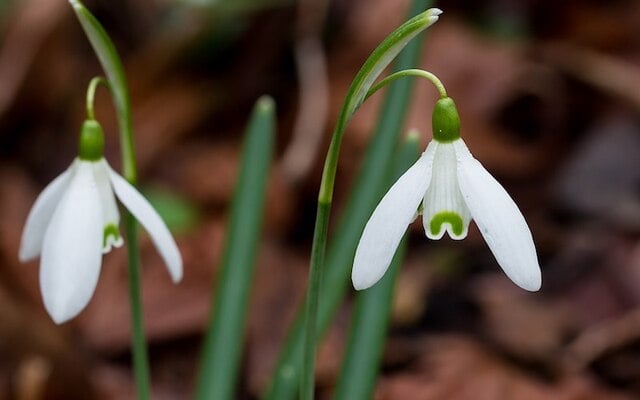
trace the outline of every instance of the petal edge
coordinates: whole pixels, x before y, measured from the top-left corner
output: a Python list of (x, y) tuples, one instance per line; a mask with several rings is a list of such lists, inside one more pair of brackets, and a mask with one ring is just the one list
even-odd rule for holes
[(58, 204), (69, 184), (69, 180), (73, 174), (76, 164), (75, 160), (68, 169), (51, 181), (37, 197), (30, 211), (25, 224), (21, 238), (19, 253), (19, 261), (26, 262), (36, 258), (40, 255), (46, 230)]

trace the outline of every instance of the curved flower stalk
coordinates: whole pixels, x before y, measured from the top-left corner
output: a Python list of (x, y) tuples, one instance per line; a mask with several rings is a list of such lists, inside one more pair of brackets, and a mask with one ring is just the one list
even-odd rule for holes
[(470, 220), (475, 220), (481, 233), (502, 269), (512, 281), (522, 288), (531, 291), (537, 291), (541, 286), (541, 274), (531, 233), (519, 209), (504, 189), (471, 154), (459, 134), (460, 122), (453, 100), (444, 94), (436, 104), (433, 114), (433, 139), (417, 162), (404, 173), (381, 200), (365, 227), (356, 251), (352, 273), (352, 281), (355, 289), (360, 290), (371, 287), (384, 275), (407, 227), (422, 212), (425, 235), (431, 239), (440, 239), (446, 232), (453, 239), (458, 240), (466, 238)]
[[(72, 7), (106, 75), (107, 86), (110, 90), (116, 111), (119, 129), (121, 156), (122, 154), (122, 173), (124, 177), (130, 184), (135, 185), (137, 181), (137, 172), (133, 136), (132, 110), (128, 87), (123, 65), (113, 42), (102, 25), (84, 5), (78, 0), (68, 0)], [(136, 395), (139, 400), (150, 399), (150, 371), (144, 331), (140, 273), (139, 251), (135, 217), (129, 212), (125, 212), (123, 216), (125, 231), (129, 242), (127, 247), (128, 259), (129, 291), (129, 298), (131, 310), (132, 334), (132, 354), (134, 374), (136, 383)], [(88, 109), (92, 109), (92, 104)]]
[(153, 208), (135, 188), (111, 168), (103, 156), (104, 143), (102, 129), (96, 121), (91, 119), (84, 122), (81, 132), (79, 156), (74, 160), (69, 168), (50, 183), (38, 197), (29, 214), (22, 236), (19, 258), (24, 262), (41, 256), (40, 283), (45, 307), (55, 323), (60, 324), (76, 316), (85, 308), (95, 291), (101, 267), (102, 255), (107, 253), (114, 247), (122, 247), (123, 241), (118, 229), (120, 217), (116, 203), (116, 196), (148, 232), (163, 259), (174, 283), (182, 279), (182, 260), (177, 246), (167, 227)]
[(331, 208), (341, 142), (349, 121), (358, 108), (363, 104), (374, 82), (383, 71), (412, 39), (437, 21), (442, 13), (441, 9), (431, 8), (410, 19), (386, 37), (370, 55), (352, 81), (339, 114), (325, 160), (318, 196), (318, 201), (311, 254), (310, 267), (305, 307), (304, 338), (300, 396), (302, 400), (312, 400), (314, 396), (314, 381), (315, 351), (317, 340), (317, 315), (328, 231), (329, 216)]

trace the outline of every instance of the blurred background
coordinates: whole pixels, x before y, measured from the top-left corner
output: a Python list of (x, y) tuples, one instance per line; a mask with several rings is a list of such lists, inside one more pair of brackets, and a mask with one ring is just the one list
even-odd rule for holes
[[(412, 226), (407, 257), (400, 273), (376, 399), (640, 399), (640, 2), (631, 0), (599, 1), (492, 0), (477, 2), (452, 0), (436, 4), (445, 11), (438, 23), (428, 30), (420, 66), (439, 75), (459, 107), (463, 137), (474, 154), (517, 201), (533, 232), (543, 272), (543, 289), (529, 294), (506, 279), (473, 223), (466, 241), (427, 241), (419, 223)], [(191, 397), (225, 231), (227, 213), (237, 174), (244, 128), (253, 103), (261, 94), (272, 94), (278, 106), (277, 152), (270, 172), (264, 228), (251, 301), (238, 399), (255, 399), (265, 389), (287, 329), (304, 295), (321, 166), (347, 86), (372, 49), (406, 17), (408, 0), (86, 0), (86, 5), (106, 27), (123, 59), (131, 91), (141, 187), (173, 229), (185, 261), (185, 279), (175, 287), (146, 235), (142, 239), (145, 320), (150, 349), (154, 399), (182, 399)], [(0, 0), (0, 399), (128, 399), (134, 396), (129, 343), (130, 330), (125, 249), (117, 249), (105, 256), (98, 288), (86, 311), (69, 323), (56, 327), (43, 309), (38, 284), (38, 261), (22, 265), (16, 259), (23, 225), (37, 194), (71, 162), (77, 151), (77, 135), (84, 116), (85, 86), (102, 71), (68, 3), (61, 0)], [(356, 114), (343, 141), (333, 216), (336, 221), (354, 181), (383, 97), (377, 94)], [(320, 399), (328, 398), (337, 379), (352, 303), (348, 299), (318, 351), (317, 380)], [(419, 128), (424, 146), (430, 138), (431, 111), (437, 92), (425, 82), (417, 82), (406, 128)], [(96, 113), (107, 134), (106, 158), (119, 170), (119, 151), (114, 108), (105, 90), (98, 91)]]

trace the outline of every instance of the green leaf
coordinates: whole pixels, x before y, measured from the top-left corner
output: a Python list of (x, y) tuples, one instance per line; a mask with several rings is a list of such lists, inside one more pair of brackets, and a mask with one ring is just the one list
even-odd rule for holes
[(164, 189), (154, 187), (142, 190), (145, 197), (161, 217), (171, 231), (176, 232), (183, 232), (195, 227), (198, 221), (200, 212), (196, 204), (184, 198), (173, 192)]
[(272, 156), (275, 131), (275, 115), (273, 99), (263, 96), (256, 104), (247, 129), (240, 174), (231, 208), (227, 238), (217, 287), (213, 301), (212, 313), (205, 340), (197, 387), (197, 399), (209, 399), (224, 400), (233, 398), (242, 346), (247, 307), (262, 223), (267, 176)]

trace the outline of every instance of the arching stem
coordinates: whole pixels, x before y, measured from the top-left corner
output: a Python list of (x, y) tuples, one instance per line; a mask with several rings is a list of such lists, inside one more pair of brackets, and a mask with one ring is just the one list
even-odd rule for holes
[(386, 77), (376, 84), (371, 87), (367, 92), (365, 96), (365, 100), (367, 99), (379, 90), (383, 88), (390, 83), (398, 79), (405, 77), (418, 77), (427, 79), (433, 84), (439, 93), (440, 97), (444, 98), (448, 97), (445, 87), (440, 80), (435, 74), (421, 69), (407, 69), (392, 74)]
[(95, 93), (97, 89), (98, 85), (102, 84), (109, 90), (111, 90), (109, 83), (105, 78), (101, 76), (97, 76), (92, 79), (89, 84), (86, 95), (86, 104), (87, 118), (93, 120), (95, 119), (94, 112), (94, 105)]

